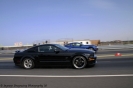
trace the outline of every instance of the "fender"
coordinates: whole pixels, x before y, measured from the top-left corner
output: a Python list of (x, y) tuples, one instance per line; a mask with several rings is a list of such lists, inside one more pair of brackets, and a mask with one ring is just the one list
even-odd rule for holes
[(86, 61), (89, 56), (87, 56), (83, 53), (75, 53), (75, 54), (71, 56), (71, 60), (76, 56), (80, 55), (81, 56), (82, 56), (86, 58)]
[(30, 59), (35, 60), (35, 58), (34, 57), (30, 55), (25, 55), (27, 56), (23, 56), (20, 61), (21, 61), (22, 63), (23, 59), (28, 58), (32, 58)]

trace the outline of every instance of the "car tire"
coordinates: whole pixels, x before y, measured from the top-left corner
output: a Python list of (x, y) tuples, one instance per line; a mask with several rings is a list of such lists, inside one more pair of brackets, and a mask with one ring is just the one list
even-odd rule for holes
[(22, 63), (23, 68), (27, 69), (31, 69), (34, 68), (35, 64), (34, 66), (34, 61), (30, 58), (25, 58)]
[(72, 61), (72, 64), (74, 68), (78, 69), (82, 69), (86, 67), (87, 63), (86, 58), (82, 56), (75, 56)]

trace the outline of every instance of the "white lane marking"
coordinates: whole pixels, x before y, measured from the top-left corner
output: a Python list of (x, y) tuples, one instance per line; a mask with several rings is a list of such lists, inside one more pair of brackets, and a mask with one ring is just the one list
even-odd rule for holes
[(2, 58), (4, 59), (0, 59), (1, 60), (13, 60), (13, 58)]
[(128, 77), (133, 77), (133, 74), (121, 74), (117, 75), (0, 75), (0, 77), (36, 77), (40, 78), (38, 77), (49, 78), (75, 78), (88, 77), (125, 77), (130, 76)]
[(97, 57), (111, 57), (115, 55), (100, 55), (98, 56), (97, 54)]

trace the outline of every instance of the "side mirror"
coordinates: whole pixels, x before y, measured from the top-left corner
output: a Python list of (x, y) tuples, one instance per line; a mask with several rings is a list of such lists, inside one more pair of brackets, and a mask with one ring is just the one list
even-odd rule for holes
[(54, 50), (55, 53), (59, 53), (61, 51), (58, 50)]

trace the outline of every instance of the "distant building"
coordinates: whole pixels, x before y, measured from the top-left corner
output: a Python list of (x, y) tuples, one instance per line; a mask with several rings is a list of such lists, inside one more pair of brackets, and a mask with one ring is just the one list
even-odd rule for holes
[(90, 40), (91, 42), (91, 44), (96, 45), (102, 44), (101, 43), (101, 41), (99, 40)]

